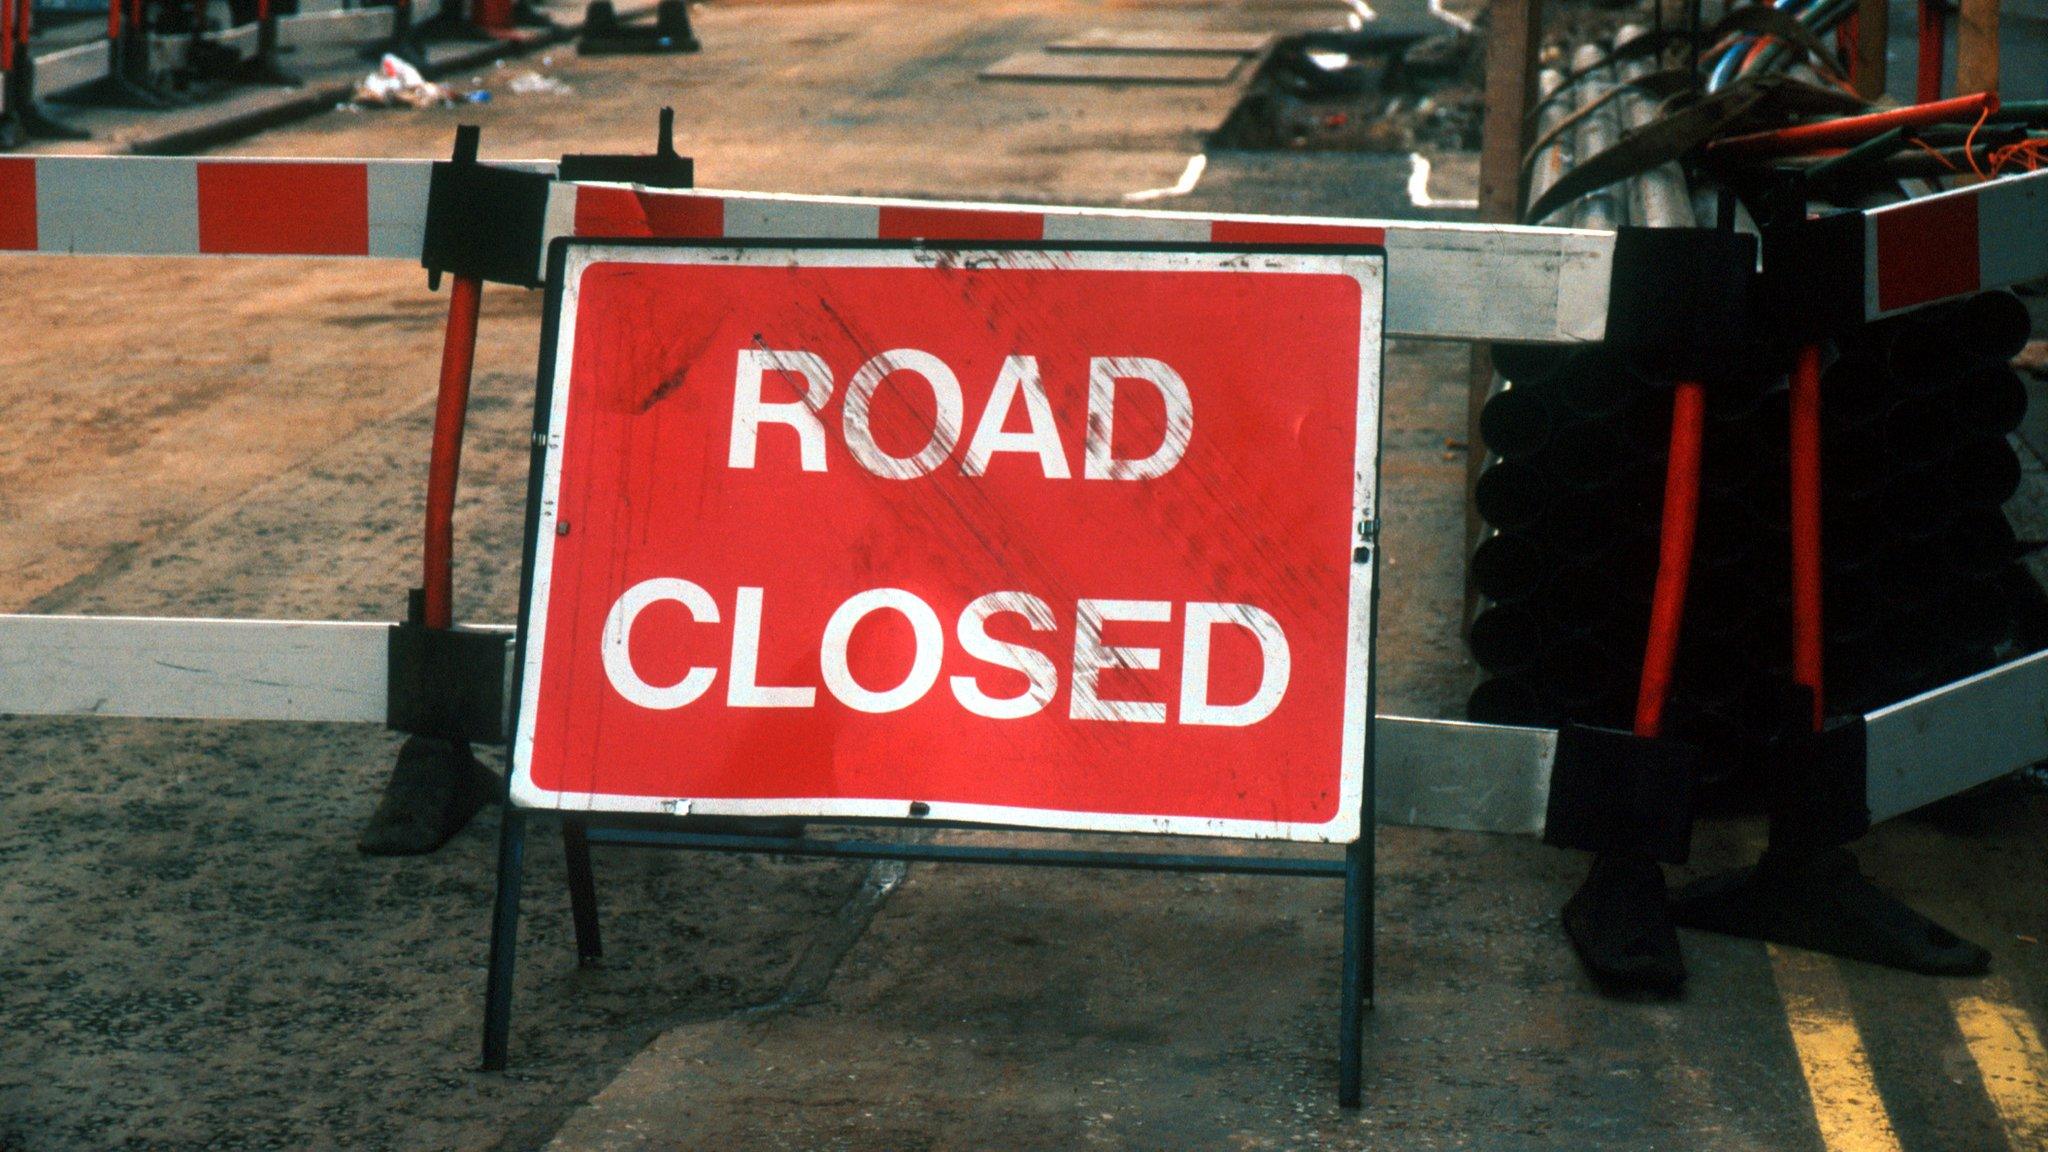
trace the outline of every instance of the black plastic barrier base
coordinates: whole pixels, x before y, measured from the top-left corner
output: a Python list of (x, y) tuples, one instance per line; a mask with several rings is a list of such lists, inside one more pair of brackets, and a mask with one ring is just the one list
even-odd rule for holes
[(1625, 853), (1609, 853), (1596, 856), (1585, 880), (1561, 912), (1565, 933), (1586, 971), (1605, 995), (1621, 998), (1668, 998), (1679, 994), (1687, 975), (1668, 902), (1661, 865), (1647, 856)]
[(416, 856), (437, 851), (503, 790), (500, 778), (477, 760), (467, 742), (415, 736), (404, 742), (379, 804), (359, 837), (358, 851), (370, 856)]
[(1929, 975), (1980, 975), (1990, 970), (1989, 952), (1951, 933), (1869, 882), (1849, 852), (1839, 848), (1800, 857), (1768, 852), (1757, 865), (1711, 876), (1682, 888), (1672, 895), (1672, 916), (1680, 926), (1780, 944)]
[(621, 22), (611, 0), (594, 0), (587, 8), (579, 50), (584, 55), (653, 54), (693, 53), (701, 49), (692, 29), (685, 0), (660, 0), (653, 26)]
[(0, 72), (0, 148), (14, 148), (30, 140), (84, 140), (90, 138), (90, 133), (48, 116), (41, 108), (34, 95), (34, 60), (24, 44), (16, 50), (15, 67)]

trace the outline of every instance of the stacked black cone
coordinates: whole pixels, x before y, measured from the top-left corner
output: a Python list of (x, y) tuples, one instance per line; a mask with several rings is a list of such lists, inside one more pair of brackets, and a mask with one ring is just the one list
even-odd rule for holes
[(1829, 366), (1822, 380), (1827, 624), (1830, 705), (1844, 711), (1864, 711), (1981, 670), (2010, 655), (2023, 576), (2012, 530), (2001, 509), (2022, 479), (2018, 456), (2009, 438), (2025, 414), (2026, 390), (2009, 363), (2029, 337), (2025, 306), (2008, 293), (1995, 292), (1870, 326)]
[[(2023, 576), (2013, 535), (2000, 509), (2019, 483), (2019, 460), (2008, 438), (2024, 414), (2027, 395), (2008, 363), (2028, 336), (2025, 308), (2009, 293), (1990, 294), (1872, 325), (1829, 348), (1823, 383), (1823, 518), (1828, 705), (1835, 712), (1862, 712), (1983, 669), (2010, 656)], [(1474, 721), (1551, 726), (1570, 721), (1622, 728), (1631, 726), (1654, 582), (1671, 404), (1669, 387), (1641, 379), (1604, 349), (1496, 348), (1496, 363), (1507, 382), (1481, 413), (1491, 459), (1479, 482), (1477, 506), (1492, 529), (1471, 560), (1482, 608), (1471, 624), (1469, 646), (1487, 676), (1469, 700)], [(1752, 770), (1783, 709), (1790, 662), (1787, 393), (1780, 366), (1710, 387), (1695, 557), (1666, 733), (1707, 749), (1716, 806), (1746, 806), (1757, 798)]]

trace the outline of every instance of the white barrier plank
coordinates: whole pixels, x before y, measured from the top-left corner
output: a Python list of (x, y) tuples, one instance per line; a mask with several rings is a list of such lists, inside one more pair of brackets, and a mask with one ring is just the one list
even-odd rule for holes
[(40, 616), (0, 616), (0, 713), (207, 719), (323, 721), (383, 723), (386, 704), (388, 624), (360, 623)]
[(1613, 233), (1555, 228), (1397, 220), (1184, 213), (1151, 210), (782, 194), (714, 189), (666, 190), (613, 185), (564, 183), (554, 187), (549, 209), (549, 234), (598, 238), (749, 239), (803, 237), (857, 240), (903, 239), (1217, 243), (1379, 243), (1388, 253), (1386, 328), (1389, 335), (1431, 339), (1559, 343), (1594, 342), (1604, 337), (1614, 242)]
[(83, 86), (102, 79), (108, 74), (108, 50), (105, 40), (100, 40), (55, 51), (35, 57), (35, 97), (40, 100), (52, 94)]
[(1907, 812), (2048, 758), (2048, 651), (2043, 651), (1867, 714), (1867, 802), (1873, 823)]
[[(0, 714), (384, 723), (388, 623), (0, 615)], [(2048, 758), (2048, 652), (2042, 652), (1868, 714), (1868, 802), (1873, 822), (1882, 821)], [(1488, 832), (1540, 835), (1557, 737), (1553, 730), (1383, 715), (1378, 718), (1375, 792), (1380, 822)], [(510, 626), (476, 626), (511, 637)]]
[(394, 10), (386, 6), (316, 12), (307, 12), (278, 18), (278, 38), (281, 45), (292, 47), (337, 43), (368, 42), (389, 38), (393, 28)]
[(1377, 814), (1380, 823), (1527, 835), (1542, 834), (1557, 739), (1556, 730), (1382, 715), (1377, 719), (1375, 759)]
[[(0, 715), (384, 723), (386, 710), (388, 623), (0, 615)], [(1524, 834), (1540, 832), (1556, 735), (1553, 731), (1383, 715), (1378, 718), (1377, 789), (1380, 821), (1389, 823)], [(511, 637), (510, 626), (482, 625), (473, 627)]]
[(2048, 277), (2048, 170), (2007, 176), (1872, 209), (1864, 214), (1864, 314), (1870, 321), (1956, 297)]

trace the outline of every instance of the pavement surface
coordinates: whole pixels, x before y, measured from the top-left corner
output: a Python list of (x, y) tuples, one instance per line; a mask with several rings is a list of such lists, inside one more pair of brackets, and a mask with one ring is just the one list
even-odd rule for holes
[[(475, 1071), (495, 822), (489, 813), (434, 858), (366, 861), (351, 846), (396, 748), (385, 733), (337, 727), (6, 720), (0, 740), (0, 1148), (756, 1149), (1185, 1148), (2028, 1150), (2048, 1147), (2047, 798), (2003, 789), (1878, 829), (1858, 849), (1870, 875), (1996, 954), (1992, 979), (1948, 982), (1689, 933), (1690, 993), (1675, 1004), (1616, 1003), (1596, 996), (1564, 947), (1555, 912), (1584, 867), (1576, 857), (1518, 839), (1389, 827), (1380, 834), (1378, 1001), (1369, 1021), (1365, 1109), (1334, 1106), (1338, 890), (1314, 881), (803, 862), (696, 854), (599, 853), (607, 965), (575, 968), (554, 837), (534, 837), (510, 1073)], [(0, 597), (10, 611), (392, 619), (416, 577), (414, 561), (442, 306), (414, 268), (366, 264), (15, 259), (0, 312)], [(706, 186), (1097, 204), (1172, 183), (1243, 92), (1241, 82), (1206, 89), (987, 84), (974, 75), (994, 60), (1091, 27), (1281, 30), (1334, 23), (1341, 7), (1312, 0), (1015, 0), (966, 6), (792, 1), (698, 7), (699, 56), (550, 62), (568, 93), (511, 95), (465, 109), (326, 115), (234, 146), (250, 155), (445, 155), (457, 122), (482, 122), (488, 157), (648, 147), (656, 106), (671, 103)], [(1458, 640), (1464, 348), (1399, 341), (1389, 349), (1384, 708), (1455, 716), (1473, 674)], [(458, 521), (458, 616), (511, 619), (539, 294), (488, 290)], [(1402, 214), (1405, 156), (1221, 153), (1184, 208)], [(1746, 862), (1759, 830), (1734, 821), (1703, 828), (1692, 872)], [(1470, 158), (1445, 157), (1437, 197), (1470, 195)]]
[[(285, 45), (278, 53), (279, 80), (261, 83), (199, 82), (170, 95), (164, 108), (150, 109), (98, 82), (54, 92), (43, 102), (49, 115), (91, 135), (88, 140), (45, 143), (38, 150), (52, 153), (178, 155), (211, 147), (270, 127), (347, 106), (359, 81), (378, 67), (379, 56), (388, 43), (335, 41)], [(532, 71), (522, 60), (568, 42), (581, 21), (582, 6), (569, 0), (533, 4), (557, 23), (555, 29), (526, 28), (503, 40), (477, 35), (428, 41), (419, 64), (425, 76), (464, 92), (503, 86), (516, 72), (506, 70), (508, 61)], [(95, 40), (104, 45), (104, 20), (69, 21), (38, 37), (38, 55)], [(632, 15), (636, 8), (628, 3), (622, 10)]]

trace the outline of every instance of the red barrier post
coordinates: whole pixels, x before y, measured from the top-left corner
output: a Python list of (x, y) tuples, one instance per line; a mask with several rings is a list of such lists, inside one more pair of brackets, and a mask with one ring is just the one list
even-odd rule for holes
[(479, 28), (489, 33), (498, 34), (510, 32), (514, 27), (512, 0), (471, 0), (471, 21)]
[(474, 276), (455, 276), (453, 282), (442, 359), (430, 461), (424, 539), (424, 623), (428, 628), (445, 629), (452, 626), (452, 566), (453, 516), (465, 422), (472, 376), (482, 283)]
[(1705, 397), (1703, 384), (1692, 380), (1676, 384), (1660, 530), (1660, 553), (1633, 730), (1639, 736), (1655, 738), (1662, 734), (1663, 709), (1668, 701), (1679, 642), (1692, 560), (1700, 490)]
[(1941, 0), (1918, 0), (1918, 58), (1916, 78), (1916, 103), (1924, 104), (1939, 100), (1943, 82), (1945, 22), (1941, 8)]
[(1820, 348), (1814, 344), (1800, 348), (1790, 382), (1790, 530), (1792, 596), (1793, 666), (1795, 682), (1812, 690), (1812, 726), (1819, 731), (1824, 714), (1823, 665), (1820, 380)]

